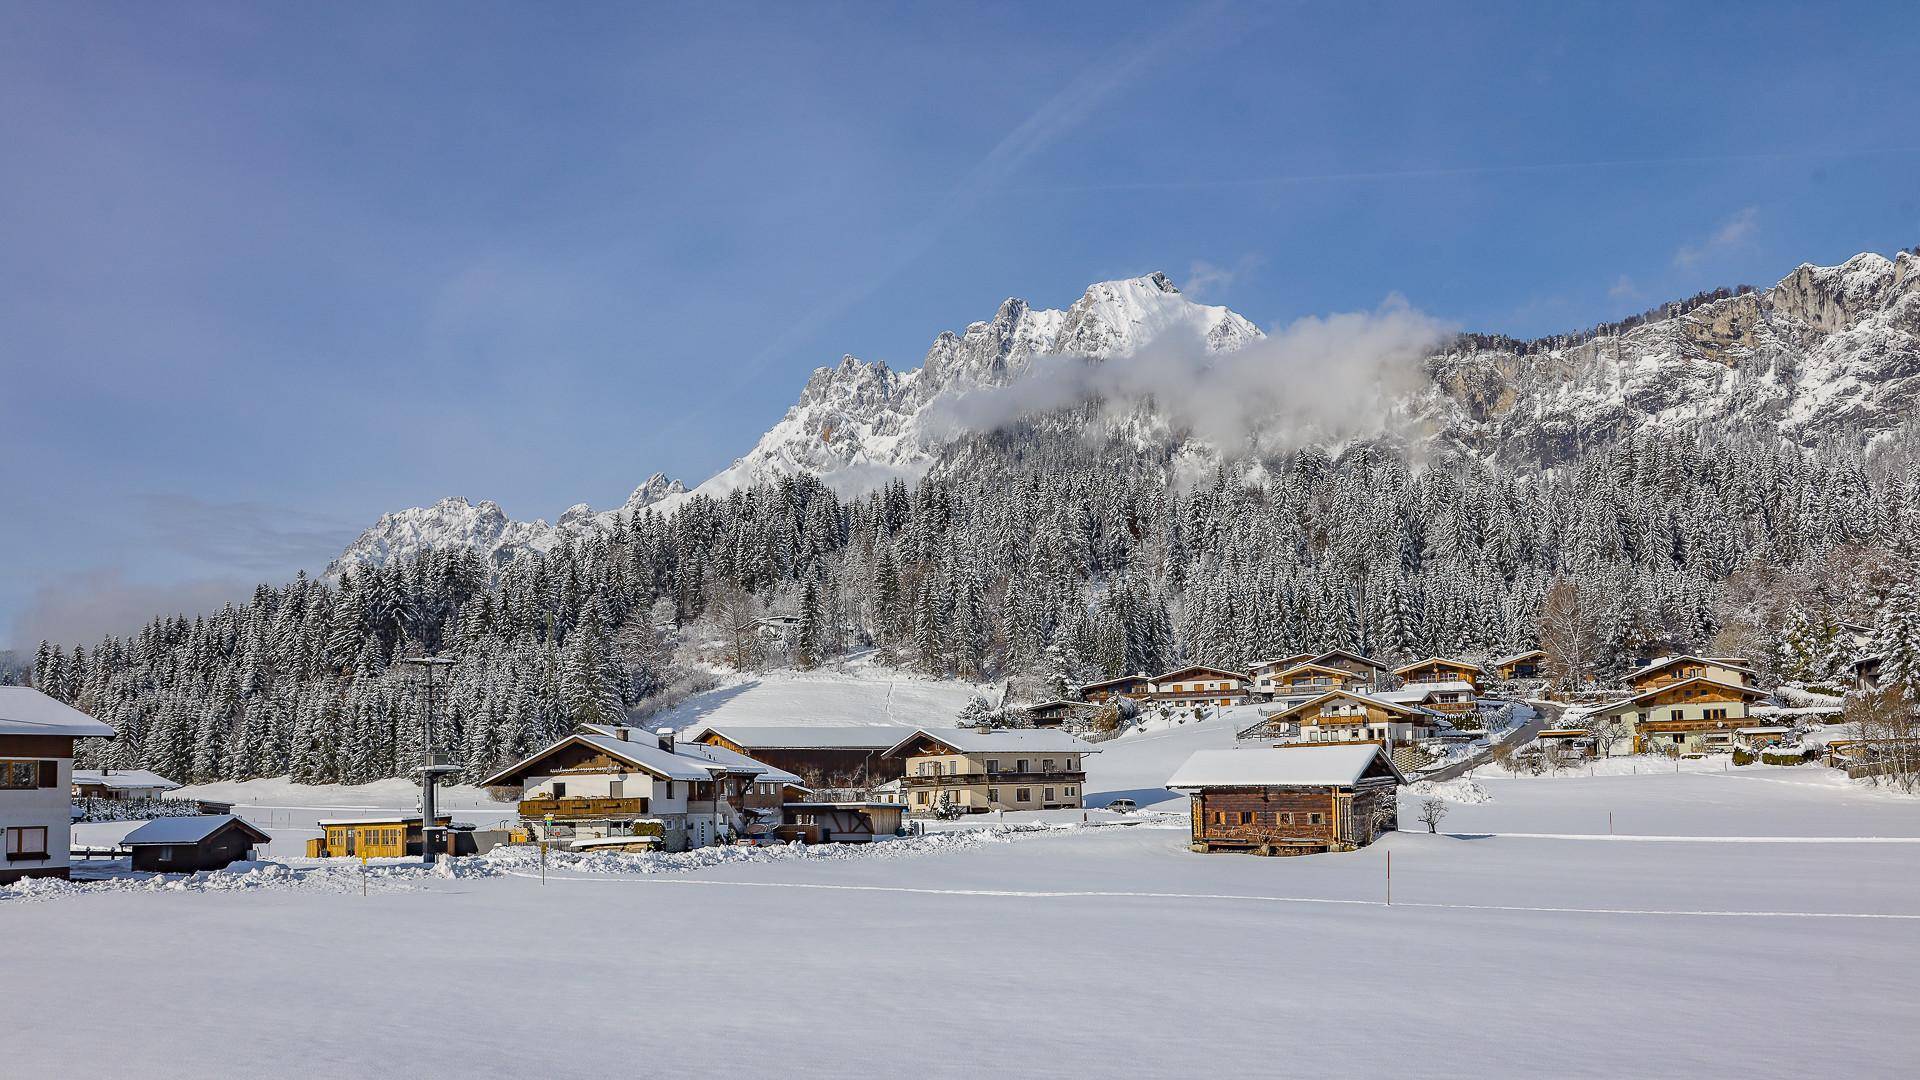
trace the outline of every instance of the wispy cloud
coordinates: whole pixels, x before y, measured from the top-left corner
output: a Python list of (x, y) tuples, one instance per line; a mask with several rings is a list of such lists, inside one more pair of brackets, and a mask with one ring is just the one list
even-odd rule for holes
[(358, 532), (354, 525), (304, 510), (249, 501), (213, 501), (186, 494), (149, 492), (133, 495), (134, 517), (143, 542), (227, 568), (284, 573), (292, 569), (324, 567)]
[(1740, 210), (1720, 225), (1712, 234), (1700, 241), (1683, 245), (1676, 251), (1673, 261), (1676, 266), (1690, 269), (1710, 257), (1739, 246), (1752, 238), (1758, 228), (1757, 207), (1749, 206)]
[(991, 430), (1018, 418), (1098, 400), (1111, 412), (1124, 412), (1149, 402), (1176, 427), (1220, 448), (1237, 448), (1252, 440), (1268, 445), (1377, 433), (1385, 426), (1386, 402), (1419, 380), (1421, 360), (1455, 328), (1413, 308), (1397, 295), (1373, 310), (1304, 318), (1229, 353), (1211, 353), (1195, 328), (1166, 333), (1131, 354), (1098, 360), (1069, 356), (1042, 357), (1012, 384), (940, 398), (929, 407), (928, 429), (936, 438)]
[(1639, 298), (1642, 294), (1640, 290), (1631, 277), (1622, 273), (1609, 288), (1607, 294), (1610, 299), (1619, 300), (1630, 300)]
[(1179, 284), (1184, 293), (1197, 299), (1231, 288), (1237, 280), (1249, 274), (1265, 263), (1264, 257), (1254, 254), (1242, 255), (1229, 266), (1222, 266), (1203, 260), (1194, 260), (1190, 265), (1187, 275)]

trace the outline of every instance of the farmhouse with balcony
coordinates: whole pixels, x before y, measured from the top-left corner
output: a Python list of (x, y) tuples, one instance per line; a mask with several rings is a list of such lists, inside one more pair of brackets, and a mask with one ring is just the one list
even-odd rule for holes
[(1545, 677), (1546, 653), (1542, 650), (1534, 649), (1504, 656), (1491, 661), (1489, 665), (1494, 676), (1502, 681), (1531, 680)]
[(481, 786), (522, 786), (519, 819), (536, 836), (543, 839), (592, 839), (628, 836), (657, 836), (660, 847), (672, 851), (706, 846), (744, 835), (755, 817), (748, 803), (770, 767), (723, 746), (718, 753), (679, 747), (672, 731), (656, 733), (622, 726), (584, 725), (581, 730), (486, 778)]
[(905, 771), (900, 787), (910, 813), (932, 813), (944, 806), (971, 813), (1005, 810), (1080, 808), (1083, 804), (1085, 778), (1084, 757), (1099, 752), (1094, 745), (1058, 730), (1013, 729), (921, 728), (889, 750), (887, 756), (901, 759)]
[(1078, 696), (1089, 703), (1102, 704), (1117, 698), (1125, 698), (1133, 700), (1143, 700), (1151, 696), (1152, 680), (1144, 674), (1135, 674), (1083, 685), (1077, 689)]
[(1296, 743), (1333, 743), (1378, 742), (1390, 750), (1429, 739), (1444, 722), (1438, 714), (1417, 705), (1405, 705), (1377, 695), (1347, 690), (1332, 690), (1270, 714), (1260, 722), (1238, 733), (1239, 740)]
[(1213, 706), (1225, 707), (1244, 704), (1250, 700), (1252, 681), (1248, 675), (1202, 665), (1193, 665), (1170, 671), (1152, 679), (1150, 698), (1153, 702), (1176, 707)]
[(5, 839), (0, 861), (0, 884), (37, 876), (66, 878), (70, 874), (72, 769), (75, 739), (85, 737), (113, 737), (112, 727), (37, 690), (28, 687), (0, 686), (0, 838)]
[(1383, 684), (1390, 673), (1388, 666), (1370, 657), (1345, 649), (1335, 649), (1313, 655), (1306, 661), (1320, 666), (1340, 668), (1361, 677), (1367, 685), (1377, 687)]
[[(1742, 683), (1723, 681), (1705, 675), (1656, 681), (1632, 697), (1594, 710), (1589, 716), (1612, 720), (1631, 741), (1633, 752), (1693, 752), (1732, 748), (1738, 728), (1749, 726), (1749, 704), (1769, 697), (1766, 692)], [(1671, 666), (1668, 671), (1683, 669)]]
[(1429, 657), (1394, 669), (1392, 673), (1406, 684), (1464, 682), (1470, 684), (1477, 693), (1480, 681), (1486, 674), (1481, 666), (1468, 661), (1439, 657)]
[(1247, 851), (1272, 855), (1354, 850), (1397, 828), (1394, 790), (1405, 779), (1378, 743), (1304, 745), (1203, 750), (1191, 755), (1167, 781), (1167, 787), (1190, 796), (1191, 846), (1196, 852)]
[(1691, 679), (1705, 679), (1720, 683), (1751, 688), (1757, 685), (1759, 675), (1744, 658), (1711, 658), (1684, 654), (1658, 658), (1626, 676), (1627, 685), (1637, 693)]
[(903, 725), (789, 726), (753, 726), (726, 724), (710, 724), (689, 729), (683, 742), (720, 746), (798, 777), (810, 787), (865, 788), (900, 776), (899, 762), (883, 759), (882, 754), (914, 730)]
[(1414, 683), (1397, 690), (1376, 692), (1373, 696), (1401, 705), (1421, 707), (1446, 716), (1460, 716), (1475, 712), (1478, 702), (1473, 684), (1462, 681)]
[(1254, 690), (1273, 698), (1314, 696), (1332, 689), (1364, 690), (1370, 684), (1367, 678), (1347, 668), (1308, 662), (1301, 662), (1281, 670), (1255, 675)]

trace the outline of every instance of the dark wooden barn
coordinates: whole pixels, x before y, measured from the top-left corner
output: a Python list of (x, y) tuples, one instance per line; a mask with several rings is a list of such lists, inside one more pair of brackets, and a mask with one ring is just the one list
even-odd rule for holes
[(127, 834), (122, 843), (131, 850), (133, 868), (139, 871), (184, 873), (205, 870), (216, 870), (252, 857), (254, 845), (270, 842), (271, 836), (234, 815), (198, 815), (156, 819)]
[(1268, 854), (1298, 854), (1350, 850), (1367, 845), (1385, 832), (1396, 830), (1395, 788), (1405, 780), (1379, 744), (1371, 742), (1249, 747), (1195, 752), (1175, 773), (1166, 786), (1191, 796), (1192, 846), (1195, 851), (1237, 850)]

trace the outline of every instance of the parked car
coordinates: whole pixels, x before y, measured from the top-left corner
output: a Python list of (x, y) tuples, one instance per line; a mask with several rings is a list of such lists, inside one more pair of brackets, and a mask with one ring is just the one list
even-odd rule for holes
[(1134, 799), (1120, 798), (1113, 800), (1106, 804), (1105, 809), (1113, 812), (1122, 814), (1134, 812), (1139, 808)]

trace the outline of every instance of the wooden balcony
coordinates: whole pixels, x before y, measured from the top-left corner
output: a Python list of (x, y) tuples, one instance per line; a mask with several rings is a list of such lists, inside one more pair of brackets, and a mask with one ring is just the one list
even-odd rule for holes
[(645, 816), (649, 811), (647, 798), (570, 798), (539, 798), (522, 800), (519, 804), (519, 815), (524, 819), (543, 819), (550, 816), (556, 820), (574, 820), (638, 816)]

